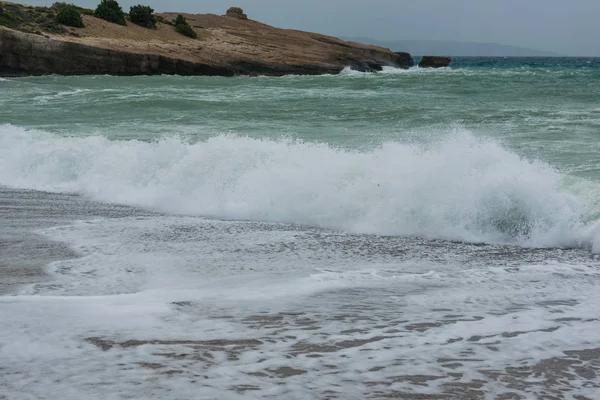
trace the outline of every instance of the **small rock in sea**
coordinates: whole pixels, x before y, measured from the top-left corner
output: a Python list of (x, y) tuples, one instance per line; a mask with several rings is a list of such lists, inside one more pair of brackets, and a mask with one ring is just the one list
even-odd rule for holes
[(409, 68), (414, 66), (414, 61), (412, 57), (409, 53), (405, 52), (395, 52), (396, 58), (396, 63), (402, 68)]
[(438, 68), (447, 67), (451, 64), (451, 59), (447, 57), (431, 56), (424, 56), (419, 64), (419, 68)]

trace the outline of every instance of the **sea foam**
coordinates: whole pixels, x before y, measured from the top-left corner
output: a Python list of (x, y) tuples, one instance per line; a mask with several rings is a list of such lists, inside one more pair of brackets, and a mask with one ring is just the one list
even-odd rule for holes
[[(526, 160), (495, 142), (478, 138), (466, 131), (457, 131), (434, 143), (419, 145), (390, 142), (374, 149), (361, 151), (335, 148), (325, 144), (307, 143), (290, 140), (271, 140), (225, 135), (213, 137), (203, 142), (189, 143), (178, 138), (167, 138), (154, 142), (128, 141), (111, 141), (103, 137), (64, 137), (4, 124), (0, 129), (0, 184), (20, 188), (77, 193), (98, 201), (126, 204), (170, 213), (207, 216), (221, 218), (296, 223), (357, 233), (415, 236), (475, 242), (510, 243), (526, 246), (585, 246), (599, 250), (599, 228), (591, 216), (597, 215), (580, 191), (576, 194), (564, 189), (564, 176), (543, 162)], [(588, 190), (595, 190), (591, 181)]]

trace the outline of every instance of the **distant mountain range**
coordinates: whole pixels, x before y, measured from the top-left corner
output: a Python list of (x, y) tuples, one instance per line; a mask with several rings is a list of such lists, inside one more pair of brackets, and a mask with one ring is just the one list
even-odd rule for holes
[(545, 57), (560, 56), (560, 54), (554, 52), (537, 50), (514, 46), (491, 43), (461, 42), (455, 41), (421, 40), (378, 40), (361, 37), (354, 38), (350, 37), (343, 37), (343, 40), (376, 45), (388, 48), (394, 51), (404, 51), (416, 56), (428, 55), (451, 56), (467, 56), (516, 57)]

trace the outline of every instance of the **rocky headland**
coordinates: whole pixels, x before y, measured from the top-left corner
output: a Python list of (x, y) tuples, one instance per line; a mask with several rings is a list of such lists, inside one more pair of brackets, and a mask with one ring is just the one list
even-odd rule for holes
[(409, 53), (396, 53), (386, 48), (345, 41), (333, 37), (307, 32), (276, 28), (250, 19), (240, 8), (232, 7), (222, 16), (210, 14), (182, 14), (195, 37), (184, 36), (176, 27), (176, 19), (180, 13), (155, 13), (156, 22), (151, 29), (132, 23), (129, 15), (125, 25), (109, 22), (94, 15), (94, 10), (79, 9), (84, 27), (64, 26), (57, 22), (56, 16), (60, 3), (51, 7), (33, 7), (0, 1), (0, 76), (19, 76), (52, 74), (73, 75), (105, 74), (122, 75), (148, 75), (165, 74), (233, 76), (238, 75), (337, 74), (347, 67), (360, 71), (371, 72), (379, 71), (385, 66), (409, 68), (415, 64)]

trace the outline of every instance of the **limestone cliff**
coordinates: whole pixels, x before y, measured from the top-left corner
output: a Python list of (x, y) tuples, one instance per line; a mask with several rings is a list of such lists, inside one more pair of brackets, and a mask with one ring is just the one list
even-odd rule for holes
[[(413, 65), (412, 57), (405, 53), (396, 53), (384, 48), (343, 41), (336, 38), (313, 33), (275, 28), (249, 19), (237, 18), (230, 12), (227, 16), (183, 14), (198, 35), (197, 39), (188, 38), (176, 32), (169, 22), (175, 19), (176, 13), (158, 14), (159, 19), (167, 23), (158, 23), (156, 29), (147, 29), (130, 23), (126, 26), (116, 25), (89, 15), (83, 15), (85, 28), (63, 28), (44, 31), (43, 26), (28, 29), (0, 26), (0, 76), (15, 76), (53, 74), (75, 75), (98, 74), (131, 75), (148, 74), (213, 75), (227, 76), (242, 75), (270, 75), (339, 73), (345, 66), (364, 71), (378, 71), (384, 66), (407, 68)], [(6, 7), (28, 7), (1, 2)]]

